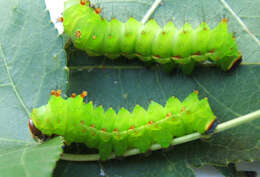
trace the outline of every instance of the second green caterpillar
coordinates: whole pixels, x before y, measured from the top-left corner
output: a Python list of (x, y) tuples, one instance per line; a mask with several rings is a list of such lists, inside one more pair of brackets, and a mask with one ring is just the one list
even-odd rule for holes
[(241, 55), (238, 49), (235, 38), (228, 30), (227, 19), (223, 19), (213, 30), (204, 22), (194, 30), (190, 24), (186, 23), (181, 29), (177, 29), (174, 24), (170, 22), (161, 28), (153, 18), (144, 25), (133, 18), (129, 18), (127, 22), (123, 23), (116, 19), (109, 21), (100, 16), (100, 11), (91, 7), (89, 2), (85, 0), (67, 0), (65, 3), (65, 8), (62, 19), (64, 27), (64, 31), (72, 40), (76, 48), (86, 51), (89, 55), (96, 56), (104, 55), (112, 59), (118, 58), (121, 55), (130, 58), (137, 57), (144, 61), (152, 61), (172, 66), (180, 65), (183, 71), (187, 74), (191, 73), (196, 63), (201, 63), (208, 60), (212, 62), (226, 71), (231, 69), (233, 65), (241, 60)]

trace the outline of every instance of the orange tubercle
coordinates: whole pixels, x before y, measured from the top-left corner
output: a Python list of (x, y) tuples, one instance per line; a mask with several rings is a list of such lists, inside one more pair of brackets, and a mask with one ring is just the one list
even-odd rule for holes
[(194, 92), (197, 96), (199, 93), (199, 91), (198, 90), (194, 90)]
[(88, 94), (87, 91), (83, 91), (80, 96), (83, 98), (85, 98), (87, 95)]
[(58, 18), (57, 19), (58, 22), (63, 22), (64, 20), (64, 18), (62, 17), (60, 17)]
[(56, 95), (56, 97), (59, 97), (61, 95), (62, 91), (61, 90), (57, 90)]
[(81, 0), (80, 3), (80, 4), (84, 6), (85, 4), (86, 6), (86, 0)]
[(98, 15), (99, 14), (102, 12), (102, 9), (100, 8), (96, 8), (95, 11)]
[(56, 95), (56, 91), (54, 90), (52, 90), (51, 93), (51, 95), (54, 95), (52, 96)]
[(222, 21), (223, 23), (227, 23), (228, 21), (228, 19), (227, 18), (223, 18)]
[(72, 93), (71, 97), (74, 98), (76, 97), (76, 94), (74, 93)]

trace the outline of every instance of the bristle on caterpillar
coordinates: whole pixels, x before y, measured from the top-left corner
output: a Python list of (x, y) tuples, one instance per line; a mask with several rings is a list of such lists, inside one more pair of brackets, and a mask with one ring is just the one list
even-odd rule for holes
[[(87, 92), (85, 91), (78, 95), (74, 93), (65, 100), (61, 95), (61, 90), (53, 90), (47, 105), (42, 106), (38, 108), (34, 108), (31, 114), (31, 120), (29, 123), (29, 127), (32, 133), (37, 137), (50, 137), (58, 135), (63, 136), (65, 140), (68, 144), (73, 142), (84, 143), (89, 147), (98, 149), (101, 157), (103, 160), (107, 159), (112, 152), (119, 156), (129, 149), (133, 148), (137, 148), (142, 152), (146, 152), (152, 144), (158, 143), (164, 148), (169, 146), (173, 138), (183, 136), (194, 132), (205, 133), (210, 133), (216, 128), (216, 118), (210, 107), (207, 99), (198, 99), (198, 91), (194, 91), (182, 102), (175, 97), (170, 97), (164, 106), (152, 101), (146, 110), (137, 104), (131, 113), (123, 107), (117, 112), (111, 108), (104, 110), (102, 106), (95, 107), (91, 101), (85, 103), (83, 99), (87, 96)], [(120, 145), (125, 143), (125, 146)]]

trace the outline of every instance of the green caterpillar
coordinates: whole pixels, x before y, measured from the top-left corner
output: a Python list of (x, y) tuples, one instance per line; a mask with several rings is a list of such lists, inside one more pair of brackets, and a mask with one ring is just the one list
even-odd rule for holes
[(62, 91), (58, 91), (52, 91), (50, 100), (47, 105), (42, 106), (38, 108), (33, 109), (29, 123), (29, 127), (33, 135), (41, 139), (55, 135), (63, 136), (67, 143), (75, 142), (80, 143), (85, 143), (89, 148), (98, 148), (101, 159), (106, 160), (113, 151), (118, 156), (123, 155), (126, 150), (133, 148), (137, 148), (142, 152), (147, 151), (153, 143), (158, 143), (164, 148), (168, 147), (172, 139), (176, 137), (180, 137), (194, 132), (198, 132), (202, 134), (212, 132), (217, 125), (216, 118), (211, 109), (206, 98), (199, 100), (197, 91), (192, 92), (182, 103), (175, 97), (169, 98), (165, 106), (152, 101), (146, 110), (137, 104), (131, 113), (123, 107), (117, 113), (111, 108), (105, 111), (102, 106), (95, 107), (92, 102), (84, 102), (83, 99), (87, 95), (85, 91), (80, 95), (72, 94), (71, 97), (65, 100), (60, 95)]
[(97, 56), (104, 55), (112, 59), (118, 58), (121, 55), (130, 59), (136, 57), (140, 58), (143, 61), (153, 61), (173, 68), (179, 64), (185, 74), (191, 73), (196, 63), (201, 63), (207, 60), (215, 64), (225, 71), (230, 70), (236, 63), (240, 64), (242, 56), (238, 50), (235, 38), (228, 30), (227, 19), (224, 18), (212, 31), (209, 26), (204, 22), (194, 30), (190, 24), (186, 23), (181, 29), (177, 29), (171, 21), (161, 28), (153, 18), (144, 25), (133, 18), (129, 18), (127, 22), (123, 23), (118, 20), (113, 18), (109, 21), (100, 16), (100, 8), (94, 9), (87, 0), (66, 0), (64, 6), (64, 11), (62, 19), (64, 27), (64, 31), (71, 39), (75, 47), (85, 51), (92, 56)]

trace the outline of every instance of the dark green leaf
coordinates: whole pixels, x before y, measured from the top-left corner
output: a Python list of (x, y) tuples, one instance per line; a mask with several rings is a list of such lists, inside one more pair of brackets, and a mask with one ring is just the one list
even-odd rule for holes
[[(67, 72), (65, 71), (66, 61), (66, 56), (64, 51), (62, 38), (58, 37), (58, 33), (51, 22), (43, 0), (39, 1), (21, 0), (14, 0), (10, 1), (0, 1), (0, 74), (0, 155), (0, 176), (8, 177), (19, 176), (50, 176), (61, 150), (61, 139), (57, 139), (44, 145), (39, 145), (32, 140), (28, 129), (27, 124), (32, 108), (47, 103), (51, 89), (66, 89)], [(35, 175), (38, 170), (39, 174)]]

